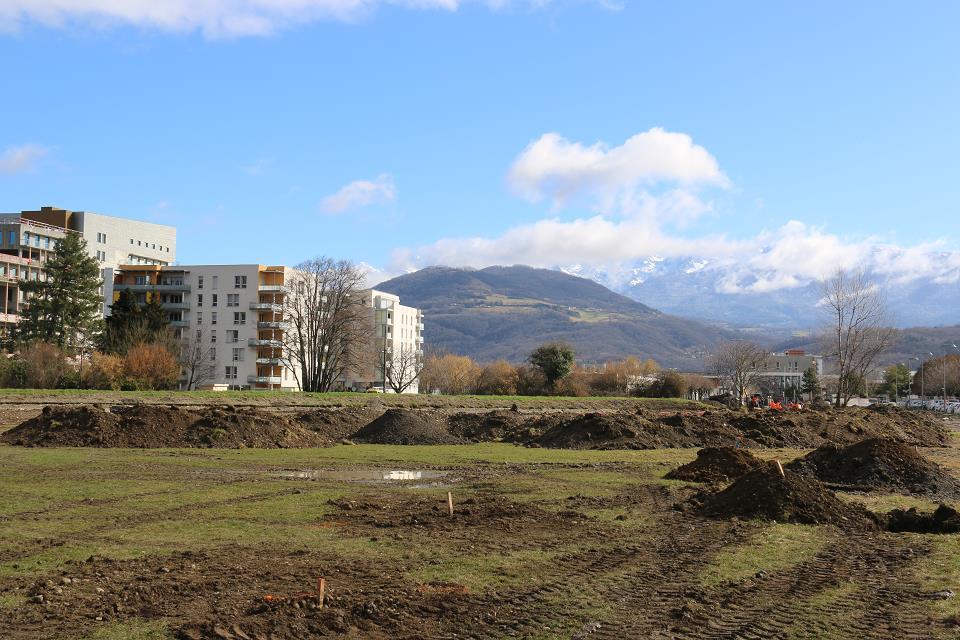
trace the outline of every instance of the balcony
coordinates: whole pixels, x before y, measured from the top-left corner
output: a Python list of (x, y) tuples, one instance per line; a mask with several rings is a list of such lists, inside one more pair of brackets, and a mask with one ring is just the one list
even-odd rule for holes
[(281, 340), (270, 339), (250, 338), (248, 341), (248, 345), (251, 347), (271, 347), (280, 348), (283, 344)]
[(289, 288), (284, 285), (266, 285), (262, 284), (258, 286), (258, 291), (265, 293), (287, 293)]
[(418, 323), (416, 326), (416, 327), (419, 331), (423, 331), (424, 329), (424, 324), (422, 323)]
[(190, 308), (190, 304), (187, 302), (162, 302), (161, 305), (164, 309), (171, 310), (186, 310)]
[(191, 291), (191, 285), (187, 283), (179, 284), (136, 284), (114, 283), (114, 291), (121, 291), (127, 289), (135, 292), (146, 291), (152, 291), (163, 292), (167, 291), (174, 292)]
[(170, 326), (176, 328), (189, 327), (190, 325), (189, 320), (184, 320), (170, 320), (169, 322)]
[(274, 384), (278, 385), (282, 383), (282, 378), (279, 376), (268, 376), (250, 375), (247, 379), (248, 383), (253, 384)]
[(264, 321), (260, 322), (257, 322), (257, 329), (285, 329), (289, 326), (287, 322), (281, 321)]
[(283, 363), (280, 358), (257, 358), (255, 361), (257, 365), (281, 366)]
[(263, 302), (251, 302), (248, 309), (255, 311), (271, 311), (275, 313), (281, 313), (283, 310), (283, 306), (279, 304)]

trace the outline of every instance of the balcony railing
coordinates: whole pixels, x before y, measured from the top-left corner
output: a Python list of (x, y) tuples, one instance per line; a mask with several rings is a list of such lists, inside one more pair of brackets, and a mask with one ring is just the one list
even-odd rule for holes
[(270, 339), (250, 338), (248, 341), (248, 345), (252, 347), (275, 347), (277, 348), (282, 347), (283, 344), (281, 340)]
[(281, 358), (257, 358), (255, 361), (257, 365), (261, 365), (280, 366), (283, 364)]
[(247, 379), (248, 383), (255, 384), (253, 383), (272, 384), (282, 384), (282, 377), (278, 376), (268, 376), (250, 375)]
[(284, 329), (289, 326), (287, 322), (281, 321), (258, 321), (257, 324), (258, 329)]
[(161, 305), (164, 309), (173, 310), (186, 310), (190, 308), (190, 304), (187, 302), (162, 302)]
[(136, 284), (114, 283), (114, 291), (121, 291), (127, 289), (134, 291), (156, 291), (160, 292), (167, 291), (190, 291), (192, 286), (188, 283), (178, 284)]
[(278, 304), (273, 303), (261, 302), (251, 302), (249, 306), (249, 310), (260, 311), (271, 311), (275, 313), (281, 313), (283, 310), (283, 306)]
[(266, 285), (262, 284), (258, 286), (258, 292), (268, 292), (284, 293), (288, 292), (288, 288), (284, 285)]

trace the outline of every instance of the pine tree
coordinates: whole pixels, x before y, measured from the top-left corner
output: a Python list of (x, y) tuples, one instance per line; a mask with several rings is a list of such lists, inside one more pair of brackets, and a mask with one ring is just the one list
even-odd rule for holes
[(40, 341), (54, 344), (70, 353), (74, 353), (88, 344), (98, 332), (100, 325), (100, 311), (103, 300), (100, 291), (102, 283), (98, 261), (87, 254), (86, 242), (79, 234), (69, 233), (56, 244), (56, 249), (44, 265), (45, 277), (41, 279), (22, 283), (21, 288), (27, 295), (27, 307), (17, 328), (17, 335), (20, 342)]
[(142, 343), (162, 342), (166, 344), (172, 342), (169, 333), (169, 319), (159, 300), (159, 295), (155, 292), (148, 293), (148, 302), (141, 304), (137, 299), (136, 295), (128, 289), (121, 289), (116, 300), (111, 306), (111, 314), (106, 318), (105, 329), (100, 344), (101, 350), (108, 353), (123, 355), (132, 347)]
[(815, 365), (811, 365), (808, 369), (805, 370), (803, 375), (800, 389), (802, 393), (805, 393), (810, 395), (811, 400), (819, 398), (821, 393), (821, 387), (818, 373)]

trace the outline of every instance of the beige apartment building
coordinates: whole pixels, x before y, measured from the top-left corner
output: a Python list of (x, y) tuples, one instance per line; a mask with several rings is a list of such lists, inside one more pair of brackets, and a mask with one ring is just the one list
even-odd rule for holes
[(46, 205), (39, 210), (0, 214), (0, 283), (3, 287), (3, 301), (0, 305), (0, 331), (6, 333), (18, 322), (20, 305), (25, 301), (18, 285), (25, 280), (37, 280), (43, 277), (43, 265), (56, 247), (59, 240), (69, 233), (79, 234), (86, 240), (89, 254), (101, 263), (101, 273), (125, 263), (166, 265), (176, 260), (176, 229), (173, 227), (81, 211), (72, 211)]

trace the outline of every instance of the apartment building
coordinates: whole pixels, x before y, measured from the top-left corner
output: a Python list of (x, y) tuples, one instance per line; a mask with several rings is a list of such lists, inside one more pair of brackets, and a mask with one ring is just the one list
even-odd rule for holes
[(176, 231), (173, 227), (81, 211), (71, 211), (47, 205), (38, 210), (0, 215), (0, 283), (4, 288), (0, 331), (6, 332), (18, 322), (20, 305), (24, 302), (24, 295), (19, 288), (20, 281), (42, 279), (44, 264), (56, 247), (59, 240), (69, 233), (77, 233), (87, 240), (88, 251), (101, 265), (103, 275), (106, 269), (115, 268), (124, 263), (156, 264), (163, 265), (174, 262), (176, 254)]
[[(412, 368), (422, 362), (423, 350), (423, 312), (419, 309), (401, 304), (399, 296), (371, 289), (363, 292), (364, 304), (370, 308), (369, 318), (374, 328), (373, 334), (375, 343), (373, 349), (376, 362), (358, 371), (348, 372), (342, 382), (344, 389), (362, 391), (372, 387), (383, 388), (388, 392), (392, 391), (389, 381), (385, 381), (384, 370), (405, 368), (407, 376), (413, 377)], [(419, 380), (415, 379), (403, 393), (419, 393)]]
[(131, 290), (142, 304), (156, 295), (167, 313), (170, 323), (182, 340), (206, 343), (211, 374), (200, 384), (201, 388), (293, 390), (298, 386), (291, 370), (283, 365), (282, 350), (284, 327), (282, 309), (287, 271), (284, 266), (242, 265), (193, 265), (189, 266), (125, 265), (112, 271), (105, 287), (105, 300), (112, 304), (124, 289)]
[(801, 387), (804, 372), (812, 366), (816, 369), (818, 376), (823, 376), (823, 356), (808, 354), (799, 348), (779, 353), (770, 354), (757, 372), (756, 376), (758, 385), (780, 390)]

